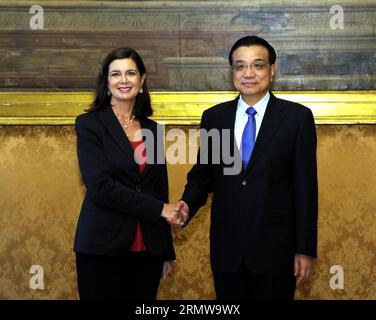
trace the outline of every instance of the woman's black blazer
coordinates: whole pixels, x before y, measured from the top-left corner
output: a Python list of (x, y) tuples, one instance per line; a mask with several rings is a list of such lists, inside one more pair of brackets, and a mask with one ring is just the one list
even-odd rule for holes
[(148, 251), (154, 255), (162, 255), (166, 261), (175, 259), (170, 226), (161, 216), (163, 205), (168, 202), (168, 180), (164, 154), (163, 141), (164, 133), (161, 126), (147, 118), (140, 119), (147, 154), (147, 165), (141, 175), (139, 171), (139, 167), (134, 158), (134, 151), (131, 144), (117, 120), (111, 108), (102, 109), (83, 114), (77, 117), (75, 127), (77, 138), (77, 148), (79, 164), (83, 181), (86, 187), (86, 192), (78, 221), (74, 243), (75, 252), (91, 254), (110, 255), (127, 255), (134, 239), (138, 223), (140, 223), (144, 241)]

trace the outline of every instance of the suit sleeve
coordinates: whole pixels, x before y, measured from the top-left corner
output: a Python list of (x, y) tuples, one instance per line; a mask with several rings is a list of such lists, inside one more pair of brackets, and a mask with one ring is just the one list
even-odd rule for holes
[(100, 137), (101, 128), (99, 123), (93, 118), (83, 116), (77, 118), (75, 126), (77, 137), (77, 150), (80, 169), (83, 181), (86, 187), (88, 195), (94, 202), (120, 213), (133, 215), (142, 221), (149, 222), (156, 222), (160, 218), (163, 207), (163, 202), (126, 186), (118, 181), (111, 174), (102, 147), (102, 141)]
[(294, 172), (294, 195), (296, 211), (296, 253), (307, 255), (313, 257), (317, 257), (317, 230), (318, 208), (318, 192), (317, 171), (316, 150), (317, 144), (315, 124), (312, 112), (308, 109), (302, 122), (297, 138), (295, 151), (293, 168)]
[[(202, 141), (200, 139), (200, 147), (198, 152), (196, 164), (191, 169), (187, 176), (187, 182), (182, 198), (188, 205), (190, 210), (190, 219), (194, 216), (201, 206), (205, 205), (208, 195), (212, 190), (212, 175), (211, 156), (211, 152), (212, 148), (210, 142), (204, 147), (209, 149), (204, 151)], [(209, 131), (208, 119), (206, 111), (204, 112), (202, 117), (201, 124), (201, 130), (205, 130)], [(207, 163), (202, 163), (200, 155), (201, 151), (208, 155), (203, 157)]]
[[(164, 256), (164, 261), (172, 261), (176, 259), (176, 256), (173, 244), (172, 234), (171, 230), (171, 226), (166, 223), (168, 222), (162, 221), (167, 224), (168, 232), (167, 236), (168, 238), (168, 248), (166, 253)], [(162, 174), (162, 185), (164, 197), (163, 198), (165, 203), (169, 203), (169, 196), (168, 175), (167, 166), (166, 163), (163, 165)]]

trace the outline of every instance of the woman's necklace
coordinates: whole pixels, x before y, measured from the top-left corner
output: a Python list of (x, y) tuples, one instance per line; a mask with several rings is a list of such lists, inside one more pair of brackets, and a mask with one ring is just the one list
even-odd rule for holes
[(135, 115), (131, 116), (130, 120), (126, 120), (121, 116), (114, 110), (115, 116), (116, 116), (118, 120), (125, 132), (127, 136), (129, 138), (128, 129), (134, 122), (136, 118)]

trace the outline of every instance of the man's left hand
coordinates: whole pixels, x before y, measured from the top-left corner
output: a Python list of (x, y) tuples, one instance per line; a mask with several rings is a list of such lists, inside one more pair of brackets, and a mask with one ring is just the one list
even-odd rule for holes
[(306, 281), (310, 274), (311, 273), (314, 259), (312, 257), (305, 255), (300, 254), (296, 254), (295, 256), (294, 267), (294, 274), (296, 277), (297, 283), (295, 284), (299, 285), (299, 283)]

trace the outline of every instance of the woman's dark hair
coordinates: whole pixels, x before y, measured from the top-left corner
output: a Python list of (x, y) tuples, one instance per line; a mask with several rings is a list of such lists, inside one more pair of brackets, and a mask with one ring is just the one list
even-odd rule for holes
[(264, 39), (257, 36), (246, 36), (242, 38), (238, 40), (237, 40), (231, 49), (229, 55), (229, 63), (231, 67), (233, 64), (233, 55), (234, 51), (240, 47), (246, 46), (247, 47), (254, 45), (258, 45), (264, 47), (268, 50), (269, 56), (269, 62), (271, 65), (275, 64), (276, 58), (276, 53), (274, 48), (265, 40)]
[[(108, 78), (109, 66), (114, 60), (128, 58), (132, 59), (135, 63), (141, 76), (145, 74), (146, 72), (145, 66), (140, 56), (133, 48), (126, 47), (116, 49), (108, 54), (103, 61), (97, 80), (96, 89), (96, 95), (91, 107), (87, 111), (89, 112), (105, 108), (111, 106), (111, 96), (108, 95)], [(151, 105), (151, 101), (149, 91), (147, 87), (146, 78), (142, 86), (143, 92), (137, 94), (134, 109), (134, 115), (138, 118), (149, 116), (151, 116), (153, 112)]]

